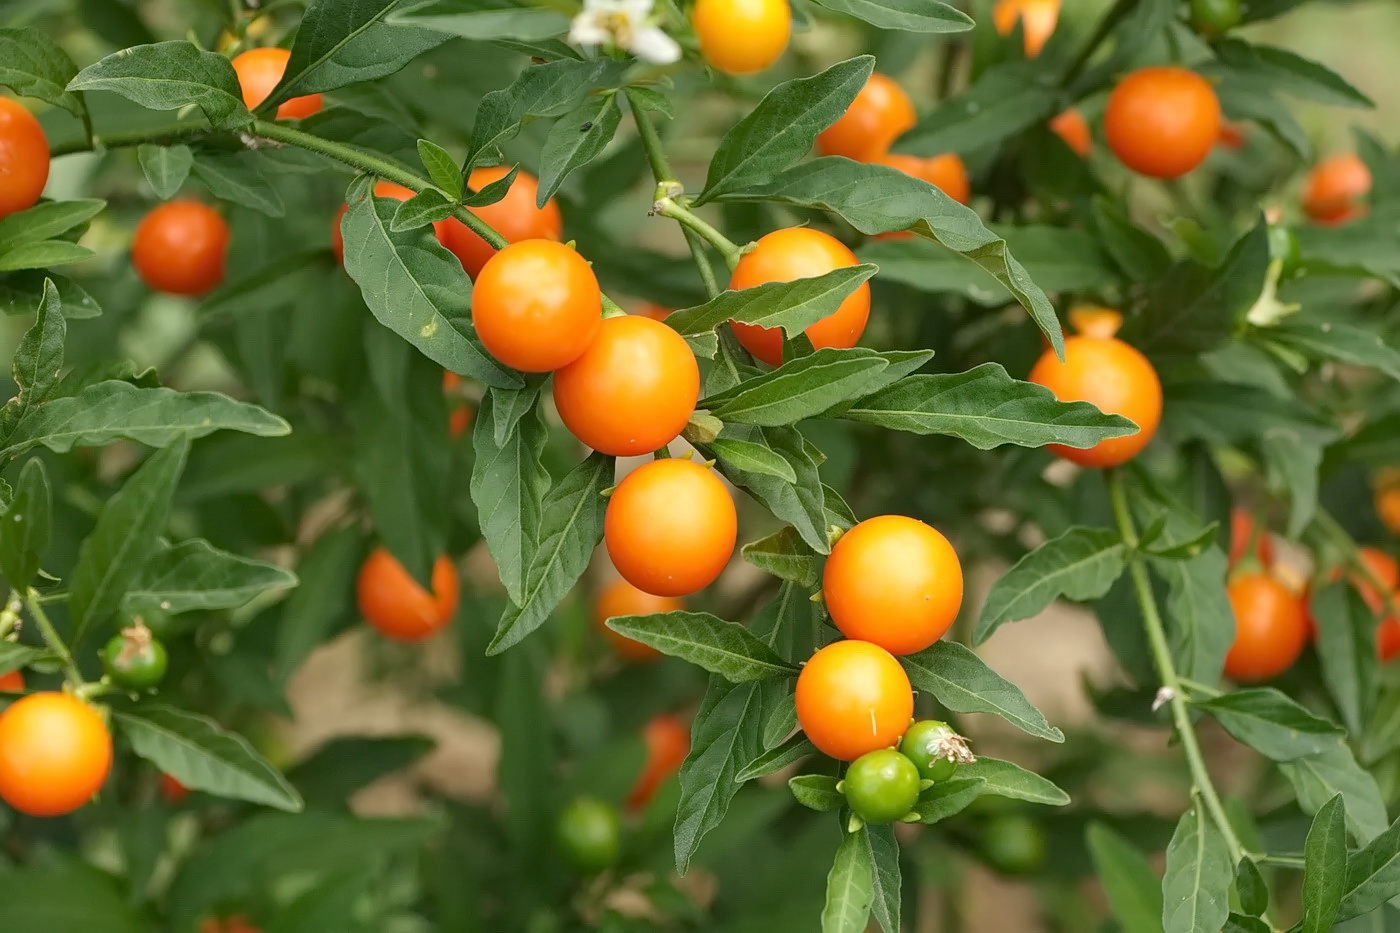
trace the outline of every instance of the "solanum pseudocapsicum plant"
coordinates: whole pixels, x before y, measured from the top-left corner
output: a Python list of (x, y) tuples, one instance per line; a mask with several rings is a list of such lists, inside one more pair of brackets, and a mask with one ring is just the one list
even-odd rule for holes
[[(303, 4), (178, 4), (180, 24), (132, 6), (50, 1), (0, 31), (0, 84), (49, 110), (0, 101), (0, 297), (26, 329), (12, 350), (16, 393), (0, 414), (1, 689), (19, 697), (0, 714), (0, 797), (7, 803), (0, 929), (49, 931), (56, 901), (81, 930), (534, 929), (924, 929), (923, 876), (966, 852), (1002, 871), (1068, 881), (1097, 866), (1118, 929), (1186, 933), (1324, 930), (1356, 918), (1383, 930), (1400, 887), (1400, 829), (1390, 827), (1400, 690), (1382, 663), (1400, 647), (1396, 523), (1393, 315), (1400, 162), (1368, 136), (1294, 186), (1315, 153), (1279, 93), (1353, 107), (1369, 98), (1321, 64), (1230, 32), (1302, 4), (1119, 0), (1092, 21), (1061, 20), (1058, 0), (974, 2), (970, 15), (938, 2), (822, 0), (815, 6), (700, 0), (684, 9), (590, 0), (580, 9), (450, 0), (316, 0)], [(352, 816), (346, 798), (432, 749), (420, 735), (339, 738), (281, 773), (265, 727), (309, 654), (361, 618), (382, 669), (422, 688), (425, 655), (389, 642), (460, 646), (460, 672), (438, 695), (499, 727), (496, 801), (420, 788), (426, 817)], [(1065, 735), (968, 647), (1060, 599), (1093, 604), (1122, 676), (1091, 691), (1103, 717), (1171, 736), (1184, 816), (1166, 821), (1103, 789), (1115, 769), (1135, 766), (1090, 726)], [(1210, 720), (1272, 765), (1227, 782), (1201, 733)], [(840, 59), (790, 35), (817, 18), (864, 37), (877, 54)], [(963, 599), (964, 567), (1011, 562), (977, 611)], [(1088, 929), (1101, 920), (1073, 898), (1044, 902), (1058, 929)], [(983, 713), (1062, 750), (997, 741)], [(933, 90), (904, 67), (915, 48), (940, 62)], [(1275, 535), (1312, 553), (1310, 580), (1275, 551)], [(463, 578), (461, 555), (486, 548), (492, 579)], [(589, 600), (595, 562), (620, 575)], [(982, 735), (1021, 763), (977, 754)], [(1166, 847), (1160, 883), (1144, 853)], [(1027, 622), (1006, 632), (1036, 652)]]

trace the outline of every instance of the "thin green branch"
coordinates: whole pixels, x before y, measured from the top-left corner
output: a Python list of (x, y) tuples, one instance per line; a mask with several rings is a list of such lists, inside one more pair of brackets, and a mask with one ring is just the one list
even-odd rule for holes
[(144, 130), (121, 132), (60, 141), (50, 146), (50, 155), (54, 158), (71, 154), (132, 147), (148, 143), (171, 144), (201, 137), (216, 132), (208, 123), (192, 123), (185, 121)]
[(637, 97), (630, 88), (624, 91), (627, 100), (654, 177), (658, 184), (664, 184), (675, 181), (675, 176), (666, 156), (658, 133), (645, 110), (637, 104)]
[(704, 245), (698, 234), (684, 225), (682, 229), (708, 297), (713, 298), (720, 294), (721, 290), (714, 275), (714, 270), (704, 252)]
[(660, 215), (670, 217), (702, 238), (720, 253), (729, 269), (734, 270), (744, 250), (735, 244), (717, 229), (671, 197), (660, 197), (653, 206), (653, 211)]
[(83, 679), (72, 652), (59, 635), (40, 603), (39, 594), (32, 588), (28, 588), (25, 593), (25, 602), (40, 631), (41, 636), (50, 649), (62, 660), (68, 673), (68, 677), (74, 687), (82, 687)]

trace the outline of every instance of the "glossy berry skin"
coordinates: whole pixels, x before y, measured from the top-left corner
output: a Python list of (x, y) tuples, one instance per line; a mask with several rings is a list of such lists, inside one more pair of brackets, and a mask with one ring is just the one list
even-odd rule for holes
[(429, 594), (385, 547), (377, 547), (362, 566), (357, 579), (357, 598), (359, 610), (368, 623), (386, 637), (401, 641), (413, 641), (428, 637), (448, 625), (456, 613), (459, 597), (459, 580), (455, 567), (446, 555), (440, 556), (433, 565), (432, 580), (433, 592)]
[(228, 225), (216, 210), (198, 201), (176, 199), (157, 206), (144, 217), (135, 231), (131, 255), (133, 265), (140, 278), (152, 289), (177, 295), (198, 296), (210, 291), (222, 282), (225, 272), (225, 261), (230, 235)]
[(551, 240), (534, 239), (508, 245), (487, 262), (478, 276), (472, 295), (472, 316), (478, 335), (489, 352), (504, 365), (526, 372), (553, 372), (578, 359), (595, 339), (601, 326), (601, 291), (590, 265), (573, 248)]
[(826, 606), (836, 627), (849, 638), (873, 643), (896, 655), (912, 654), (928, 647), (944, 635), (957, 616), (963, 596), (963, 576), (958, 556), (942, 533), (921, 521), (897, 514), (869, 518), (844, 533), (832, 548), (824, 569), (823, 590)]
[(554, 372), (553, 395), (560, 418), (575, 437), (596, 451), (615, 456), (637, 456), (660, 449), (678, 436), (693, 415), (700, 390), (700, 375), (695, 357), (684, 339), (675, 330), (649, 318), (627, 315), (604, 319), (592, 344), (576, 360)]
[[(245, 106), (252, 110), (266, 100), (284, 75), (290, 56), (290, 51), (282, 48), (268, 47), (247, 50), (234, 57), (231, 63), (238, 78)], [(321, 93), (290, 98), (278, 106), (276, 115), (278, 119), (303, 119), (322, 110), (323, 100)]]
[(1118, 339), (1076, 336), (1065, 339), (1065, 360), (1062, 364), (1049, 349), (1030, 372), (1029, 380), (1049, 388), (1059, 401), (1089, 401), (1106, 413), (1122, 415), (1139, 426), (1135, 434), (1106, 439), (1085, 450), (1052, 444), (1047, 449), (1059, 456), (1085, 467), (1101, 468), (1119, 465), (1133, 458), (1147, 445), (1157, 428), (1162, 411), (1162, 389), (1153, 365), (1136, 349)]
[(556, 828), (556, 839), (562, 853), (571, 866), (580, 872), (589, 873), (599, 872), (615, 863), (621, 851), (621, 827), (617, 811), (606, 802), (590, 797), (580, 797), (571, 801), (560, 814)]
[(638, 589), (626, 581), (620, 579), (612, 582), (601, 590), (595, 603), (593, 616), (595, 627), (600, 631), (620, 657), (635, 664), (659, 660), (664, 654), (643, 643), (620, 634), (605, 626), (607, 620), (616, 617), (656, 614), (684, 610), (684, 601), (675, 597), (656, 596)]
[(938, 752), (945, 739), (953, 736), (953, 730), (947, 723), (935, 720), (920, 720), (911, 725), (902, 738), (899, 747), (900, 752), (914, 764), (921, 778), (938, 782), (951, 778), (956, 771), (957, 761)]
[[(776, 281), (787, 282), (798, 278), (819, 276), (835, 269), (858, 264), (855, 255), (842, 243), (824, 232), (804, 227), (775, 230), (759, 239), (753, 249), (741, 257), (731, 277), (730, 288), (736, 290)], [(805, 332), (816, 350), (826, 347), (851, 348), (859, 341), (868, 320), (870, 308), (869, 282), (862, 284), (844, 300), (834, 313), (808, 327)], [(740, 343), (758, 359), (772, 366), (782, 363), (782, 329), (732, 322), (731, 326)]]
[(684, 596), (711, 584), (731, 559), (737, 534), (737, 514), (728, 490), (712, 469), (685, 459), (665, 459), (647, 462), (626, 476), (613, 491), (605, 512), (604, 540), (609, 556), (622, 577), (646, 593), (661, 596)]
[(1266, 529), (1255, 530), (1255, 520), (1251, 513), (1243, 509), (1237, 508), (1232, 510), (1228, 561), (1231, 568), (1235, 566), (1244, 558), (1252, 540), (1254, 545), (1254, 555), (1264, 569), (1270, 568), (1274, 558), (1273, 538)]
[(842, 790), (853, 813), (868, 823), (889, 823), (907, 815), (916, 803), (920, 792), (920, 776), (915, 764), (895, 749), (879, 749), (867, 753), (856, 759), (849, 767), (843, 779)]
[(892, 143), (917, 122), (917, 116), (912, 101), (900, 85), (885, 75), (874, 72), (842, 116), (818, 135), (816, 141), (817, 150), (823, 155), (842, 156), (864, 162), (874, 161), (886, 153)]
[(0, 797), (13, 808), (32, 816), (59, 816), (83, 806), (101, 787), (109, 773), (113, 754), (111, 737), (100, 713), (84, 701), (65, 693), (50, 692), (27, 695), (0, 712)]
[(1089, 126), (1082, 113), (1077, 108), (1071, 108), (1061, 113), (1050, 121), (1050, 128), (1080, 157), (1087, 158), (1092, 150), (1092, 138)]
[(691, 11), (691, 20), (699, 41), (701, 55), (709, 65), (719, 71), (735, 75), (752, 74), (766, 69), (779, 58), (787, 47), (791, 31), (791, 12), (787, 0), (697, 0)]
[(679, 770), (690, 750), (690, 732), (688, 726), (676, 716), (671, 714), (659, 714), (648, 721), (643, 730), (643, 737), (647, 750), (647, 757), (642, 771), (626, 800), (626, 807), (634, 812), (644, 809), (664, 783)]
[(1030, 59), (1037, 56), (1056, 28), (1061, 5), (1060, 0), (999, 0), (993, 9), (993, 22), (999, 34), (1006, 36), (1012, 32), (1018, 19), (1021, 23), (1025, 56)]
[[(375, 197), (405, 201), (413, 197), (415, 193), (410, 188), (388, 181), (380, 180), (375, 183), (373, 192)], [(342, 204), (333, 223), (331, 237), (332, 249), (338, 261), (343, 265), (344, 259), (344, 246), (341, 222), (348, 208)], [(432, 223), (435, 235), (441, 244), (447, 246), (448, 226), (454, 221), (450, 219)]]
[(842, 640), (818, 650), (803, 667), (797, 682), (795, 699), (799, 724), (810, 741), (823, 753), (850, 762), (871, 751), (895, 746), (909, 725), (913, 711), (913, 693), (907, 676), (897, 660), (881, 647), (862, 641)]
[(0, 675), (0, 692), (4, 692), (17, 693), (23, 691), (25, 687), (25, 683), (22, 672), (18, 670), (14, 670)]
[[(538, 179), (529, 173), (520, 169), (503, 199), (488, 205), (467, 209), (511, 243), (532, 239), (560, 240), (562, 234), (562, 218), (559, 208), (551, 197), (543, 208), (537, 207)], [(474, 278), (497, 251), (469, 227), (454, 217), (442, 222), (445, 228), (444, 245), (458, 257), (470, 277)], [(472, 191), (479, 191), (509, 174), (509, 165), (474, 169), (469, 176), (468, 185)]]
[(153, 638), (147, 638), (144, 642), (132, 640), (120, 634), (107, 641), (100, 654), (104, 669), (113, 683), (125, 689), (138, 691), (154, 689), (163, 679), (168, 665), (168, 657), (166, 649), (160, 641)]
[(1366, 207), (1364, 201), (1372, 186), (1372, 176), (1366, 164), (1354, 153), (1342, 153), (1323, 159), (1309, 172), (1302, 202), (1304, 211), (1310, 219), (1324, 226), (1340, 225), (1365, 213)]
[(1291, 667), (1301, 653), (1307, 638), (1303, 604), (1299, 597), (1269, 575), (1261, 573), (1245, 573), (1237, 576), (1230, 582), (1227, 591), (1235, 618), (1236, 635), (1225, 661), (1224, 673), (1238, 683), (1251, 683), (1271, 679)]
[(1139, 174), (1160, 179), (1173, 179), (1188, 173), (1203, 162), (1220, 136), (1220, 105), (1214, 90), (1206, 79), (1192, 71), (1177, 67), (1144, 67), (1123, 78), (1110, 95), (1104, 115), (1104, 132), (1109, 147), (1123, 164)]
[(1191, 0), (1190, 4), (1192, 25), (1200, 35), (1208, 37), (1218, 37), (1237, 25), (1241, 18), (1241, 0)]
[(0, 219), (33, 206), (40, 198), (47, 182), (50, 168), (50, 152), (46, 136), (39, 122), (30, 111), (18, 102), (8, 98), (0, 97)]

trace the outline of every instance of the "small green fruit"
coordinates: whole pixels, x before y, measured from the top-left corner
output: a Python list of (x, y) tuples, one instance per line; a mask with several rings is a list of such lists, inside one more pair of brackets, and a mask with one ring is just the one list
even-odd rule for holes
[(851, 764), (842, 783), (842, 789), (853, 813), (867, 823), (888, 823), (906, 816), (917, 802), (920, 789), (920, 778), (915, 764), (894, 749), (881, 749), (863, 755)]

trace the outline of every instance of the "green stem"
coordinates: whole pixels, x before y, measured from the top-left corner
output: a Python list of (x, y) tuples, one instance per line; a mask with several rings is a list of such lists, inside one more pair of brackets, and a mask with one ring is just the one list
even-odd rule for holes
[[(348, 145), (331, 141), (281, 124), (259, 120), (253, 124), (253, 135), (315, 152), (362, 171), (370, 173), (418, 192), (434, 187), (425, 179), (388, 160)], [(452, 214), (494, 248), (502, 250), (509, 242), (473, 213), (458, 205)]]
[(1140, 0), (1118, 0), (1102, 18), (1093, 33), (1064, 73), (1060, 81), (1060, 87), (1066, 87), (1079, 77), (1098, 48), (1118, 24), (1137, 7)]
[(636, 97), (630, 88), (624, 91), (654, 177), (658, 184), (666, 184), (675, 182), (674, 172), (670, 166), (658, 133), (645, 110), (636, 104)]
[(718, 251), (724, 259), (729, 269), (734, 269), (743, 253), (742, 249), (731, 241), (715, 228), (692, 212), (685, 206), (669, 197), (664, 197), (657, 200), (654, 205), (655, 213), (670, 217), (702, 238)]
[(50, 156), (55, 158), (65, 155), (87, 152), (131, 147), (149, 143), (169, 144), (210, 134), (216, 131), (206, 123), (182, 122), (144, 130), (121, 132), (61, 141), (50, 147)]
[(1365, 583), (1381, 596), (1387, 614), (1400, 619), (1400, 602), (1387, 583), (1378, 578), (1369, 565), (1361, 559), (1358, 546), (1351, 536), (1329, 512), (1319, 506), (1313, 518), (1313, 525), (1341, 552), (1345, 563), (1353, 578)]
[(1211, 817), (1224, 837), (1230, 854), (1232, 866), (1237, 865), (1246, 852), (1229, 821), (1205, 763), (1186, 702), (1183, 684), (1176, 671), (1161, 618), (1153, 594), (1146, 566), (1138, 549), (1139, 539), (1128, 505), (1121, 474), (1115, 469), (1109, 471), (1107, 479), (1113, 509), (1120, 533), (1129, 551), (1129, 570), (1143, 617), (1154, 661), (1170, 707), (1175, 728), (1187, 760), (1193, 783)]
[(714, 299), (721, 291), (715, 278), (713, 269), (703, 250), (703, 243), (698, 234), (689, 228), (683, 226), (682, 230), (685, 237), (708, 297)]
[(39, 595), (32, 587), (25, 591), (25, 601), (31, 615), (35, 620), (44, 641), (63, 662), (67, 670), (69, 679), (75, 687), (81, 687), (84, 682), (73, 655), (66, 643), (62, 640), (44, 610), (39, 600)]

